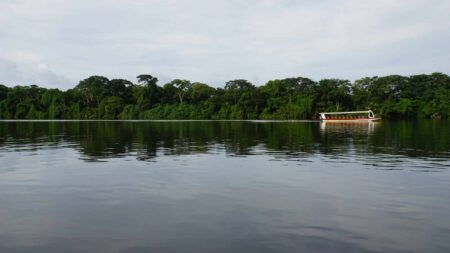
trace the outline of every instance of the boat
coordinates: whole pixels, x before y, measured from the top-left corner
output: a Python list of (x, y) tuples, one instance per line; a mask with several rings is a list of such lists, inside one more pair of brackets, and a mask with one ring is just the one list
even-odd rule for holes
[(371, 109), (367, 111), (361, 111), (339, 112), (322, 112), (318, 114), (320, 115), (319, 119), (324, 122), (367, 122), (378, 121), (381, 119), (377, 117), (376, 116)]

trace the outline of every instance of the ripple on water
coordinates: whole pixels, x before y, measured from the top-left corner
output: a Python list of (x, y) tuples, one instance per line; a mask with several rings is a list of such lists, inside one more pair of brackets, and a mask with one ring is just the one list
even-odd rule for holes
[[(437, 174), (428, 172), (445, 172), (449, 166), (449, 151), (447, 142), (440, 140), (415, 139), (408, 135), (414, 131), (404, 131), (402, 135), (396, 133), (404, 128), (373, 130), (333, 127), (323, 131), (313, 124), (307, 126), (291, 124), (287, 127), (284, 123), (230, 127), (217, 126), (203, 130), (193, 123), (193, 132), (180, 123), (171, 125), (120, 123), (111, 124), (94, 122), (64, 130), (64, 134), (53, 135), (53, 131), (34, 132), (35, 138), (0, 137), (0, 197), (2, 205), (0, 225), (16, 248), (25, 249), (27, 236), (34, 237), (33, 243), (46, 246), (46, 237), (57, 238), (59, 242), (54, 251), (63, 252), (68, 243), (79, 247), (79, 239), (87, 235), (97, 241), (98, 252), (121, 250), (107, 243), (112, 238), (130, 238), (127, 246), (139, 251), (179, 251), (188, 247), (193, 252), (202, 252), (196, 246), (199, 241), (212, 246), (203, 252), (216, 252), (214, 245), (224, 245), (223, 251), (230, 251), (229, 244), (235, 252), (263, 251), (296, 252), (447, 252), (449, 235), (448, 172)], [(430, 139), (446, 135), (429, 133)], [(93, 241), (82, 245), (92, 250)], [(24, 251), (39, 251), (33, 247)], [(0, 241), (5, 242), (6, 237), (0, 236)], [(154, 235), (149, 243), (149, 235)]]

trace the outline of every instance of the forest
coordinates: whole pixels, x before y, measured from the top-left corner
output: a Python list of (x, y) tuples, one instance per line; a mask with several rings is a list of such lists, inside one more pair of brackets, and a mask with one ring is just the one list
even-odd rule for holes
[(316, 119), (318, 112), (325, 111), (372, 110), (382, 118), (450, 118), (450, 77), (443, 73), (433, 73), (408, 76), (394, 75), (379, 77), (366, 77), (353, 81), (338, 79), (324, 79), (317, 81), (303, 77), (270, 80), (263, 85), (257, 86), (246, 80), (240, 79), (227, 81), (223, 88), (216, 88), (204, 83), (180, 79), (176, 79), (163, 85), (159, 85), (157, 77), (147, 74), (138, 75), (136, 83), (122, 79), (111, 79), (101, 76), (92, 76), (80, 81), (74, 88), (65, 91), (40, 87), (36, 85), (21, 85), (10, 87), (0, 84), (0, 119), (101, 119), (112, 120), (121, 119), (125, 120), (134, 119), (150, 120), (157, 119), (275, 119), (279, 120)]

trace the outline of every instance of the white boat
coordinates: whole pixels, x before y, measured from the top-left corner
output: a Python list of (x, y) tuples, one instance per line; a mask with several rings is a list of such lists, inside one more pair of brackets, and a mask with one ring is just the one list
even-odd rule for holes
[(320, 120), (326, 122), (368, 122), (377, 121), (381, 119), (377, 117), (376, 116), (371, 109), (367, 111), (362, 111), (340, 112), (323, 112), (319, 113), (320, 117)]

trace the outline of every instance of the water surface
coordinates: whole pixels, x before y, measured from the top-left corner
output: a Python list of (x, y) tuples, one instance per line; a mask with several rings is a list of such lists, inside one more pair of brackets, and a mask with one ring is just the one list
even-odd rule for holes
[(450, 246), (450, 121), (386, 121), (375, 124), (325, 124), (317, 122), (242, 122), (238, 121), (198, 122), (0, 122), (0, 252), (450, 252)]

